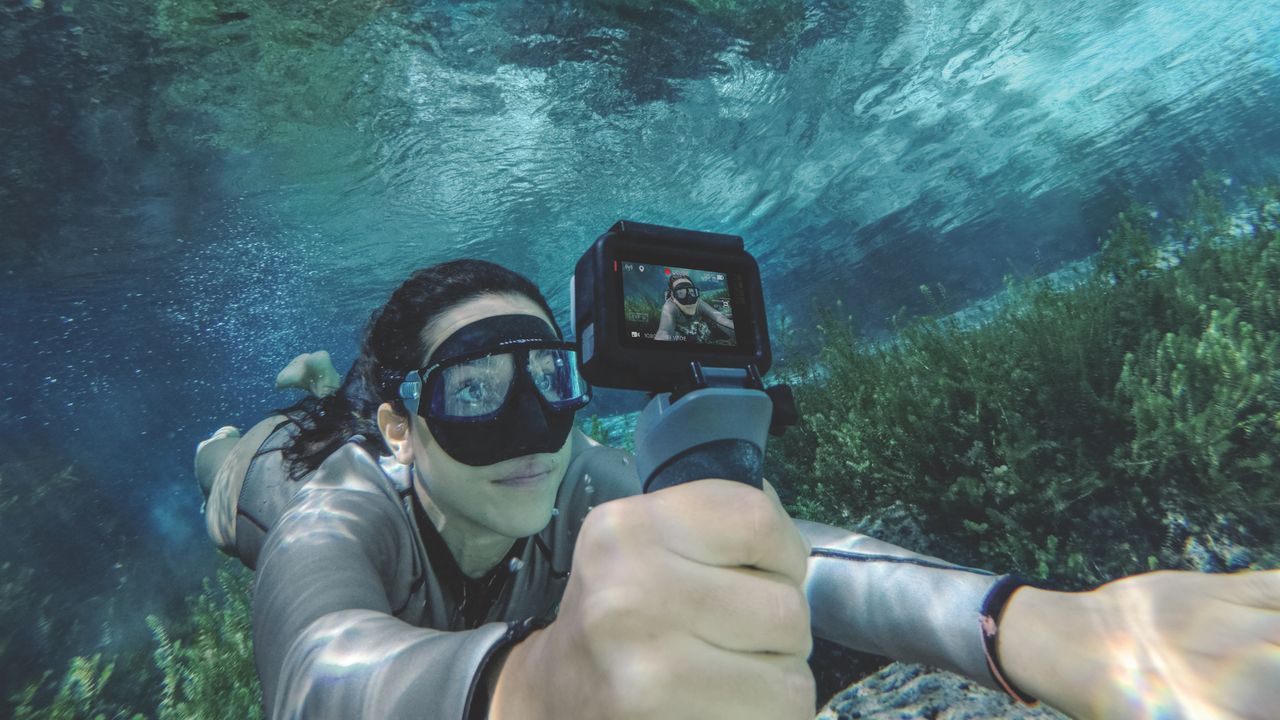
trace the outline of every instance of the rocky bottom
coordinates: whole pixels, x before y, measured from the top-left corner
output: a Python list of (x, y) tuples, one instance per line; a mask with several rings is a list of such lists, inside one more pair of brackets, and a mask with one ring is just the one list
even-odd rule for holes
[(905, 720), (909, 719), (952, 720), (999, 719), (1008, 720), (1062, 720), (1068, 716), (1042, 706), (1030, 708), (1014, 703), (1002, 693), (986, 688), (955, 674), (915, 664), (893, 663), (837, 694), (818, 714), (816, 720)]

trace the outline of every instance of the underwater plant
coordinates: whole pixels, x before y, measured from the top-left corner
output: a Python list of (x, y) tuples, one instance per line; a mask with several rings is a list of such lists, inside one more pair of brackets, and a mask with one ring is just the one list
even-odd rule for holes
[(216, 585), (206, 579), (203, 592), (192, 601), (184, 632), (177, 634), (155, 616), (147, 618), (158, 644), (154, 659), (163, 674), (163, 691), (157, 714), (158, 720), (178, 720), (187, 718), (245, 720), (262, 717), (261, 689), (253, 659), (251, 627), (251, 597), (252, 573), (239, 565), (226, 560), (217, 573)]
[(589, 437), (595, 441), (602, 444), (607, 445), (611, 444), (612, 433), (607, 429), (598, 415), (592, 415), (586, 422), (582, 423), (581, 430)]
[[(889, 341), (873, 343), (858, 337), (850, 321), (829, 311), (820, 327), (825, 345), (816, 362), (783, 370), (801, 379), (796, 392), (804, 421), (769, 448), (770, 471), (794, 515), (863, 530), (926, 552), (1077, 589), (1155, 567), (1229, 569), (1274, 562), (1280, 438), (1280, 188), (1274, 185), (1252, 191), (1243, 211), (1229, 214), (1209, 181), (1196, 184), (1181, 218), (1162, 223), (1141, 207), (1122, 213), (1102, 243), (1091, 273), (1068, 284), (1052, 279), (1009, 283), (997, 311), (978, 323), (938, 316), (909, 322)], [(1220, 561), (1195, 560), (1205, 548), (1232, 548)]]
[(631, 320), (644, 323), (656, 328), (660, 321), (662, 313), (662, 304), (647, 296), (627, 296), (624, 300), (623, 312), (625, 317)]
[(16, 567), (10, 562), (2, 562), (0, 566), (0, 602), (0, 657), (4, 657), (14, 643), (15, 636), (21, 626), (15, 619), (19, 617), (29, 602), (31, 595), (30, 587), (35, 571), (29, 567)]
[[(214, 583), (206, 578), (203, 591), (188, 602), (185, 615), (171, 621), (153, 615), (146, 618), (157, 646), (150, 657), (153, 667), (144, 666), (141, 658), (130, 657), (106, 659), (103, 653), (71, 658), (61, 679), (52, 684), (53, 671), (48, 671), (12, 697), (13, 717), (25, 720), (70, 720), (77, 717), (98, 720), (132, 720), (149, 716), (164, 720), (249, 720), (262, 717), (260, 684), (253, 661), (250, 602), (252, 573), (225, 558)], [(137, 683), (138, 677), (147, 678), (159, 671), (158, 683)], [(146, 708), (146, 713), (137, 712), (135, 708)]]
[[(128, 602), (117, 596), (124, 578), (122, 561), (127, 550), (125, 523), (116, 514), (99, 512), (110, 503), (109, 492), (46, 450), (39, 459), (6, 456), (0, 467), (0, 567), (0, 656), (6, 659), (4, 674), (0, 674), (0, 699), (24, 692), (32, 682), (39, 682), (44, 671), (77, 656), (91, 657), (112, 644), (117, 632), (128, 629), (129, 621), (118, 622)], [(64, 704), (80, 697), (69, 689)], [(87, 667), (84, 660), (77, 666), (82, 677)]]
[(115, 705), (104, 699), (104, 691), (115, 669), (114, 661), (103, 662), (101, 654), (90, 657), (75, 657), (71, 661), (65, 675), (57, 686), (56, 693), (48, 704), (37, 706), (33, 704), (41, 685), (50, 673), (38, 683), (33, 683), (15, 699), (16, 703), (13, 713), (14, 720), (141, 720), (146, 716)]
[(634, 453), (634, 431), (637, 415), (626, 415), (601, 418), (597, 415), (593, 415), (588, 419), (580, 424), (581, 429), (588, 437), (602, 444)]
[(147, 716), (166, 718), (252, 718), (260, 714), (258, 682), (252, 659), (249, 624), (251, 574), (236, 563), (225, 562), (214, 583), (205, 580), (203, 592), (176, 608), (169, 607), (133, 572), (157, 564), (130, 544), (131, 532), (123, 516), (101, 510), (111, 506), (110, 489), (58, 458), (57, 453), (44, 448), (33, 457), (7, 457), (0, 465), (0, 659), (6, 672), (0, 674), (0, 716), (31, 719), (94, 718), (113, 720)]

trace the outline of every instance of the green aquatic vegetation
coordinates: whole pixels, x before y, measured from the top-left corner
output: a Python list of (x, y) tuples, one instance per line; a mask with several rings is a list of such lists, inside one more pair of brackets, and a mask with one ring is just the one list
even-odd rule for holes
[(582, 424), (582, 430), (586, 435), (602, 445), (613, 446), (612, 434), (605, 426), (598, 415), (592, 415), (587, 421)]
[[(1247, 210), (1232, 215), (1206, 184), (1197, 184), (1180, 219), (1168, 223), (1142, 207), (1124, 212), (1104, 239), (1092, 273), (1071, 285), (1050, 281), (1010, 282), (998, 311), (980, 323), (930, 317), (905, 324), (891, 341), (865, 342), (835, 310), (820, 325), (825, 346), (816, 364), (786, 370), (800, 378), (797, 397), (805, 417), (800, 426), (770, 447), (770, 474), (778, 479), (790, 508), (800, 516), (894, 535), (894, 526), (923, 527), (926, 536), (898, 540), (912, 547), (956, 560), (1080, 587), (1153, 567), (1187, 567), (1196, 563), (1184, 551), (1166, 547), (1172, 517), (1202, 528), (1200, 546), (1213, 547), (1222, 527), (1265, 549), (1278, 540), (1276, 465), (1280, 447), (1280, 190), (1274, 186), (1252, 192)], [(883, 513), (895, 507), (895, 523), (884, 523)]]
[(632, 295), (624, 298), (624, 317), (630, 322), (641, 322), (656, 329), (660, 322), (662, 313), (662, 304), (648, 296), (638, 296)]
[(12, 562), (2, 562), (0, 566), (0, 599), (0, 657), (4, 657), (15, 641), (15, 637), (22, 626), (21, 621), (32, 598), (31, 584), (34, 572), (30, 567), (15, 566)]
[[(126, 541), (119, 517), (99, 510), (111, 506), (108, 492), (50, 454), (39, 459), (0, 463), (0, 563), (4, 570), (0, 587), (0, 649), (6, 657), (21, 656), (30, 660), (10, 666), (0, 678), (0, 698), (6, 698), (39, 679), (42, 669), (61, 664), (72, 655), (91, 655), (105, 644), (104, 628), (121, 603), (115, 596), (121, 575), (113, 568), (124, 553)], [(64, 558), (76, 558), (74, 563), (58, 562)]]
[[(250, 646), (250, 572), (230, 561), (180, 613), (165, 612), (165, 621), (153, 615), (143, 624), (144, 608), (157, 605), (129, 568), (145, 566), (149, 559), (134, 552), (125, 564), (125, 547), (130, 536), (120, 515), (100, 512), (111, 505), (108, 489), (45, 452), (32, 459), (0, 463), (0, 658), (6, 671), (0, 678), (0, 716), (29, 718), (133, 718), (137, 711), (162, 718), (257, 718), (260, 694)], [(58, 558), (76, 558), (73, 563), (57, 563)]]
[(1209, 309), (1206, 325), (1200, 334), (1167, 333), (1154, 346), (1128, 354), (1118, 387), (1122, 395), (1130, 401), (1135, 436), (1121, 454), (1121, 463), (1130, 474), (1146, 478), (1176, 477), (1183, 480), (1181, 490), (1214, 506), (1245, 507), (1251, 503), (1275, 511), (1280, 494), (1275, 478), (1280, 448), (1275, 422), (1280, 402), (1274, 387), (1280, 380), (1280, 333), (1267, 333), (1241, 320), (1239, 307), (1229, 310)]
[(729, 298), (729, 293), (727, 288), (721, 288), (703, 293), (700, 297), (702, 301), (729, 317), (732, 317), (732, 309)]
[(625, 416), (606, 419), (602, 419), (597, 415), (593, 415), (581, 423), (581, 428), (584, 433), (597, 442), (607, 446), (624, 450), (635, 453), (633, 425)]
[(147, 619), (158, 645), (154, 658), (163, 675), (163, 690), (157, 717), (161, 720), (177, 720), (189, 718), (239, 720), (261, 717), (261, 690), (253, 660), (251, 637), (251, 595), (252, 573), (228, 562), (218, 571), (216, 585), (206, 579), (204, 591), (192, 601), (184, 632), (178, 636), (157, 617)]
[(153, 708), (157, 720), (243, 720), (261, 717), (261, 691), (252, 656), (250, 599), (253, 574), (228, 560), (217, 573), (216, 583), (206, 580), (203, 592), (188, 602), (186, 615), (170, 622), (153, 615), (147, 619), (157, 646), (151, 658), (160, 676), (158, 699), (128, 675), (145, 675), (148, 670), (132, 658), (105, 660), (101, 653), (73, 658), (60, 682), (51, 685), (51, 671), (13, 697), (15, 719), (56, 720), (75, 718), (119, 720), (145, 717), (129, 707)]
[(15, 698), (16, 705), (13, 711), (13, 720), (141, 720), (146, 716), (115, 705), (104, 697), (104, 691), (115, 669), (115, 662), (103, 660), (101, 654), (90, 657), (76, 657), (71, 660), (64, 676), (58, 685), (54, 694), (47, 704), (34, 705), (44, 680), (32, 684)]

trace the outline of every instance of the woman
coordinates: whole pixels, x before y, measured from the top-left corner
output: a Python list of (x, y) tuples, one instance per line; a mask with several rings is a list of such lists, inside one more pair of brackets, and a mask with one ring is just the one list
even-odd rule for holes
[(713, 308), (700, 297), (700, 290), (686, 273), (674, 273), (668, 279), (668, 289), (665, 294), (665, 301), (661, 311), (658, 329), (653, 337), (657, 340), (686, 341), (704, 343), (733, 338), (733, 320)]
[(1263, 717), (1279, 704), (1280, 579), (1275, 572), (1220, 576), (1161, 572), (1117, 581), (1089, 594), (1053, 593), (930, 558), (835, 528), (788, 519), (773, 493), (722, 480), (704, 480), (642, 496), (629, 455), (594, 443), (572, 428), (574, 414), (587, 398), (546, 302), (529, 281), (490, 263), (460, 260), (417, 272), (373, 315), (360, 355), (338, 393), (293, 409), (244, 435), (208, 444), (197, 466), (218, 465), (213, 494), (247, 474), (229, 547), (257, 569), (254, 608), (255, 651), (268, 717), (595, 718), (810, 718), (814, 710), (814, 685), (806, 663), (812, 634), (886, 656), (948, 668), (1026, 700), (1033, 696), (1080, 717)]

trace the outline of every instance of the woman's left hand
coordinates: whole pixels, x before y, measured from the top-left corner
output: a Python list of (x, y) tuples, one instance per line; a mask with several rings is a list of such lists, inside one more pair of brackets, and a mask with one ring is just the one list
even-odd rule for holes
[(1280, 569), (1226, 575), (1164, 571), (1123, 578), (1086, 593), (1058, 593), (1023, 587), (1012, 596), (1000, 623), (998, 652), (1003, 669), (1020, 688), (1078, 718), (1252, 718), (1274, 720), (1280, 716)]

